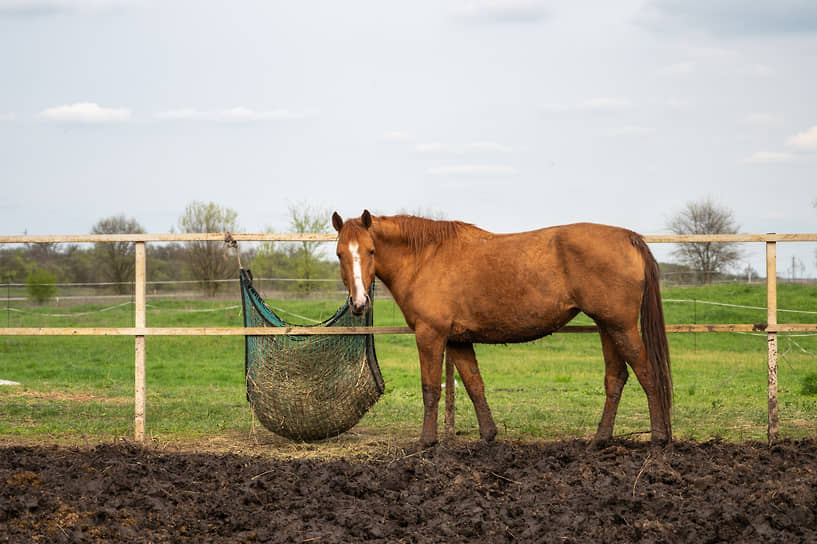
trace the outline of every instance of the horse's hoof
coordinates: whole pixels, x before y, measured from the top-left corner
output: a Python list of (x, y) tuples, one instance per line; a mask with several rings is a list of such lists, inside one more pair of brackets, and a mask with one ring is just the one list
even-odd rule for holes
[(497, 429), (495, 427), (485, 432), (481, 432), (480, 435), (482, 439), (484, 441), (489, 443), (494, 441), (496, 437), (497, 433)]
[(612, 439), (605, 437), (602, 438), (598, 437), (594, 437), (589, 443), (587, 447), (587, 451), (598, 451), (603, 449), (607, 447), (610, 443)]

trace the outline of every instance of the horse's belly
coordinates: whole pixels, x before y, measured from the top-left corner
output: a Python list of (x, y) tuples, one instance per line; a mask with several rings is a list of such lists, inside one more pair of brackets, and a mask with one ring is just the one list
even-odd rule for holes
[(571, 312), (565, 314), (544, 319), (530, 320), (487, 319), (483, 322), (466, 324), (454, 322), (449, 338), (454, 341), (491, 344), (508, 343), (517, 343), (531, 341), (553, 333), (575, 317), (575, 313)]
[(449, 339), (456, 342), (469, 343), (497, 344), (514, 343), (519, 343), (531, 341), (553, 333), (555, 331), (538, 331), (534, 333), (524, 334), (517, 333), (510, 334), (498, 329), (493, 330), (467, 331), (457, 334), (452, 334)]

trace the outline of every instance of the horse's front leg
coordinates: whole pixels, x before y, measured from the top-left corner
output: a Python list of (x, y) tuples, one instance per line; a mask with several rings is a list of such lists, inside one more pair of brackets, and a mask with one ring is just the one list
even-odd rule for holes
[(424, 417), (420, 443), (421, 447), (427, 447), (437, 442), (437, 428), (438, 406), (441, 394), (441, 383), (443, 356), (446, 342), (446, 338), (431, 328), (419, 322), (414, 329), (420, 364), (424, 413)]

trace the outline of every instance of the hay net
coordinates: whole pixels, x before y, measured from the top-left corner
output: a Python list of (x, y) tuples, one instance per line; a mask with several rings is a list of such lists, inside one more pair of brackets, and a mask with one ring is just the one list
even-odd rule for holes
[[(341, 434), (355, 425), (384, 392), (384, 383), (375, 353), (373, 335), (246, 335), (245, 340), (245, 367), (247, 398), (258, 420), (270, 431), (293, 440), (304, 441), (320, 440)], [(287, 327), (293, 325), (284, 321), (268, 307), (253, 286), (251, 271), (242, 269), (240, 273), (244, 323), (245, 327)], [(325, 327), (372, 326), (373, 309), (359, 317), (352, 314), (347, 301), (332, 317), (317, 325)], [(369, 295), (373, 301), (373, 285)]]

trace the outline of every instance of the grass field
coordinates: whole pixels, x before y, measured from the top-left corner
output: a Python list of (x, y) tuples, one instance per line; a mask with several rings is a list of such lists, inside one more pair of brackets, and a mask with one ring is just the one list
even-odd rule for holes
[[(0, 378), (22, 383), (18, 386), (0, 386), (0, 441), (91, 442), (133, 437), (133, 339), (113, 337), (0, 337)], [(527, 344), (504, 346), (477, 346), (477, 352), (500, 439), (551, 439), (592, 436), (596, 428), (604, 401), (601, 346), (597, 334), (559, 334)], [(148, 337), (147, 342), (147, 432), (154, 441), (197, 441), (223, 436), (251, 439), (260, 433), (244, 397), (242, 337)], [(670, 335), (675, 395), (674, 434), (681, 439), (766, 440), (766, 335), (713, 333)], [(422, 415), (419, 370), (413, 336), (377, 336), (376, 348), (388, 391), (347, 437), (399, 441), (418, 436)], [(780, 334), (780, 435), (792, 437), (817, 436), (817, 336)], [(725, 285), (664, 290), (667, 323), (751, 323), (765, 321), (765, 288), (761, 286)], [(97, 305), (20, 307), (0, 319), (10, 327), (133, 326), (133, 307), (128, 304), (112, 308)], [(242, 326), (238, 302), (162, 301), (148, 304), (148, 326)], [(817, 286), (780, 284), (777, 307), (807, 312), (779, 312), (779, 322), (817, 323)], [(620, 407), (615, 434), (639, 436), (650, 428), (645, 396), (632, 374)], [(329, 317), (340, 304), (336, 301), (269, 301), (272, 306), (315, 319)], [(478, 437), (474, 413), (463, 387), (457, 389), (457, 432), (468, 439)], [(390, 300), (377, 300), (375, 312), (375, 325), (403, 325), (401, 313)], [(574, 324), (591, 323), (579, 315)], [(750, 309), (718, 304), (759, 307)]]

